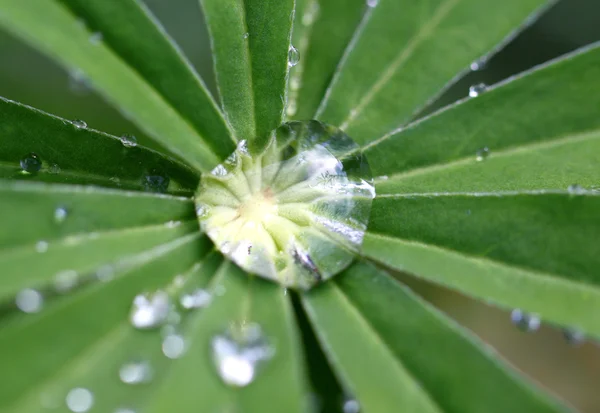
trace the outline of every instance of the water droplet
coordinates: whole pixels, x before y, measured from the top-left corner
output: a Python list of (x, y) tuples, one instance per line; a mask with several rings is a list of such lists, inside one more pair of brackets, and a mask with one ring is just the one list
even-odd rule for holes
[(307, 8), (302, 17), (302, 24), (305, 26), (311, 26), (315, 22), (319, 15), (320, 11), (320, 6), (318, 0), (313, 0)]
[(472, 97), (476, 97), (483, 93), (486, 89), (487, 87), (484, 83), (481, 83), (474, 85), (469, 88), (469, 96)]
[(67, 292), (75, 287), (78, 281), (78, 275), (76, 271), (72, 270), (66, 270), (60, 272), (55, 275), (54, 280), (54, 284), (55, 288), (58, 292), (63, 293)]
[(100, 32), (95, 32), (90, 35), (89, 40), (92, 45), (99, 45), (103, 40), (103, 34)]
[(77, 119), (72, 122), (73, 126), (78, 129), (86, 129), (88, 126), (86, 122), (82, 120)]
[(24, 289), (17, 293), (15, 300), (16, 306), (22, 311), (26, 313), (35, 313), (39, 312), (42, 308), (43, 304), (43, 297), (37, 290), (29, 289)]
[(113, 266), (109, 264), (107, 264), (102, 266), (96, 270), (96, 275), (97, 279), (104, 282), (109, 281), (113, 279), (115, 271)]
[(175, 334), (168, 334), (163, 340), (162, 344), (162, 348), (163, 354), (167, 357), (171, 359), (176, 359), (181, 357), (184, 353), (186, 348), (186, 344), (184, 339), (181, 335)]
[(136, 413), (135, 410), (128, 408), (118, 408), (118, 409), (113, 412), (115, 413)]
[(83, 95), (89, 93), (91, 89), (91, 83), (85, 74), (81, 69), (74, 69), (69, 71), (68, 80), (68, 86), (70, 91), (74, 93), (79, 95)]
[(37, 242), (35, 248), (38, 253), (45, 253), (48, 249), (49, 245), (48, 242), (42, 240)]
[(573, 195), (579, 195), (584, 194), (587, 192), (585, 188), (578, 184), (572, 184), (567, 188), (568, 192)]
[(171, 229), (176, 228), (180, 226), (182, 222), (180, 221), (175, 221), (171, 220), (173, 221), (167, 221), (169, 222), (165, 223), (165, 227)]
[(134, 136), (125, 134), (120, 137), (121, 142), (124, 146), (128, 148), (132, 148), (137, 146), (137, 138)]
[(488, 158), (489, 154), (490, 156), (490, 151), (488, 147), (485, 147), (478, 150), (477, 149), (476, 156), (476, 161), (481, 162)]
[(163, 291), (158, 291), (152, 294), (141, 294), (136, 296), (133, 301), (133, 304), (130, 316), (130, 322), (135, 328), (142, 329), (151, 329), (159, 327), (166, 323), (171, 309), (171, 301), (167, 293)]
[(194, 291), (194, 292), (182, 295), (180, 299), (180, 303), (183, 308), (188, 309), (192, 309), (203, 308), (209, 305), (212, 299), (211, 294), (207, 291), (203, 289), (198, 289)]
[(66, 208), (61, 206), (56, 208), (54, 214), (54, 219), (56, 223), (63, 223), (66, 219), (68, 215), (68, 212)]
[(359, 413), (360, 411), (360, 406), (357, 400), (353, 399), (348, 399), (343, 402), (343, 412), (346, 413)]
[(373, 8), (377, 6), (379, 2), (379, 0), (367, 0), (366, 2), (368, 7)]
[(563, 335), (568, 344), (572, 345), (573, 346), (578, 346), (584, 343), (585, 341), (585, 334), (580, 330), (572, 328), (565, 328), (567, 329), (563, 329)]
[(20, 161), (20, 166), (23, 171), (29, 174), (34, 174), (41, 170), (42, 162), (38, 155), (34, 153), (29, 153), (23, 157)]
[(48, 169), (48, 173), (55, 175), (59, 174), (61, 171), (61, 169), (59, 165), (57, 164), (52, 164)]
[(247, 32), (243, 34), (243, 38), (246, 39), (248, 39), (250, 35), (249, 32)]
[(299, 63), (300, 57), (299, 51), (292, 45), (290, 45), (288, 55), (288, 63), (289, 67), (293, 67), (297, 65)]
[[(285, 287), (307, 289), (345, 269), (354, 259), (355, 253), (359, 252), (369, 219), (371, 204), (375, 193), (368, 164), (358, 145), (339, 129), (317, 121), (287, 122), (272, 133), (271, 139), (259, 155), (251, 154), (238, 149), (230, 164), (215, 168), (212, 176), (203, 176), (196, 195), (196, 212), (202, 229), (213, 241), (218, 249), (246, 271), (280, 283)], [(215, 180), (218, 170), (227, 171), (227, 176)]]
[(470, 68), (473, 71), (477, 71), (482, 70), (486, 67), (487, 63), (488, 62), (484, 59), (479, 59), (481, 60), (477, 60), (471, 63)]
[(519, 309), (516, 309), (511, 312), (511, 320), (513, 324), (517, 326), (521, 330), (527, 332), (533, 332), (538, 330), (541, 324), (541, 321), (538, 315), (532, 314), (528, 314)]
[(143, 185), (146, 191), (152, 192), (163, 193), (167, 191), (170, 182), (170, 178), (159, 168), (154, 168), (149, 171), (149, 173), (143, 177)]
[(223, 333), (216, 336), (212, 339), (211, 346), (213, 359), (220, 377), (226, 384), (237, 387), (243, 387), (248, 385), (254, 380), (259, 366), (272, 358), (275, 352), (273, 347), (269, 344), (264, 335), (261, 328), (256, 324), (247, 324), (239, 326), (232, 326)]
[(151, 367), (149, 363), (145, 361), (134, 361), (123, 364), (119, 371), (119, 376), (121, 381), (126, 384), (138, 384), (147, 383), (151, 381), (153, 373)]
[(88, 389), (82, 388), (75, 388), (70, 390), (66, 397), (66, 403), (68, 408), (73, 412), (78, 413), (82, 413), (86, 412), (92, 408), (94, 401), (94, 397), (92, 393)]

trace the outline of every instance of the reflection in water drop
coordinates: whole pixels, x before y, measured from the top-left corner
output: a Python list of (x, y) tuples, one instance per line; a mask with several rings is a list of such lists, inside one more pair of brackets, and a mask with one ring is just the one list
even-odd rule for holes
[(82, 413), (86, 412), (92, 408), (94, 402), (94, 398), (92, 393), (88, 389), (82, 388), (75, 388), (70, 390), (66, 397), (66, 403), (68, 408), (73, 412), (78, 413)]
[(26, 313), (35, 313), (39, 312), (42, 308), (43, 304), (43, 298), (41, 294), (37, 291), (32, 289), (24, 289), (16, 294), (15, 300), (16, 306), (22, 311)]
[(232, 326), (223, 333), (215, 336), (211, 341), (212, 355), (217, 371), (220, 377), (226, 384), (237, 387), (243, 387), (249, 385), (255, 378), (258, 368), (273, 357), (275, 352), (274, 348), (270, 345), (263, 334), (262, 329), (256, 324), (246, 324), (244, 325)]
[(42, 166), (42, 162), (38, 155), (34, 153), (29, 153), (23, 157), (20, 161), (20, 166), (23, 172), (30, 174), (34, 174), (40, 171)]
[(293, 67), (297, 65), (299, 63), (300, 57), (299, 51), (292, 45), (290, 45), (288, 55), (288, 63), (289, 67)]
[(128, 384), (138, 384), (147, 383), (151, 381), (152, 377), (152, 371), (151, 367), (149, 363), (145, 361), (136, 361), (132, 362), (129, 362), (125, 364), (120, 368), (119, 373), (119, 377), (122, 382)]
[(167, 292), (159, 291), (153, 294), (141, 294), (136, 296), (133, 301), (133, 304), (130, 316), (130, 322), (135, 328), (142, 329), (150, 329), (159, 327), (167, 322), (171, 308), (171, 302)]
[(369, 219), (371, 204), (375, 193), (368, 164), (358, 145), (339, 129), (317, 121), (286, 123), (272, 133), (271, 138), (264, 148), (251, 155), (245, 148), (240, 148), (225, 162), (216, 168), (211, 175), (203, 174), (196, 198), (196, 210), (202, 230), (213, 240), (219, 250), (248, 272), (276, 281), (286, 287), (306, 289), (337, 274), (349, 265), (360, 250)]
[(176, 359), (180, 357), (184, 354), (186, 348), (186, 344), (184, 339), (181, 335), (177, 334), (168, 334), (163, 340), (162, 344), (162, 348), (163, 354), (167, 357), (171, 359)]
[(538, 330), (541, 324), (541, 321), (538, 315), (532, 314), (528, 314), (519, 309), (514, 309), (511, 313), (511, 322), (521, 330), (527, 332), (533, 332)]
[(483, 93), (486, 89), (487, 87), (484, 83), (481, 83), (474, 85), (469, 88), (469, 96), (472, 97), (476, 97)]

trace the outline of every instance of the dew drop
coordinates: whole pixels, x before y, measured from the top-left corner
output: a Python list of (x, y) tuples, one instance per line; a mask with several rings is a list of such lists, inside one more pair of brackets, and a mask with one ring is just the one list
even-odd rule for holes
[(56, 223), (63, 223), (66, 219), (68, 215), (68, 210), (64, 207), (60, 206), (55, 209), (54, 214), (54, 219)]
[(367, 0), (366, 3), (368, 7), (373, 8), (377, 6), (379, 2), (379, 0)]
[(177, 334), (168, 334), (163, 340), (162, 345), (162, 349), (163, 353), (167, 358), (172, 359), (176, 359), (181, 357), (184, 353), (186, 348), (186, 344), (184, 339), (181, 335)]
[(243, 34), (243, 38), (246, 39), (248, 39), (250, 35), (249, 32), (247, 32)]
[(42, 308), (43, 304), (43, 298), (41, 294), (37, 291), (33, 289), (24, 289), (17, 293), (15, 300), (16, 306), (22, 311), (26, 313), (35, 313), (39, 312)]
[(126, 134), (120, 137), (121, 142), (123, 146), (128, 148), (132, 148), (137, 146), (137, 139), (135, 136)]
[(255, 324), (248, 324), (244, 325), (231, 327), (221, 334), (214, 336), (211, 342), (212, 356), (218, 373), (223, 382), (231, 386), (238, 387), (243, 387), (249, 385), (255, 378), (260, 365), (263, 364), (272, 358), (275, 352), (274, 348), (268, 343), (259, 325)]
[(538, 315), (532, 314), (528, 314), (519, 309), (514, 309), (511, 313), (511, 322), (521, 330), (527, 332), (533, 332), (538, 330), (541, 324), (541, 321)]
[(185, 294), (180, 297), (180, 305), (185, 309), (195, 309), (207, 307), (210, 303), (212, 299), (211, 294), (207, 291), (203, 289), (198, 289), (193, 292)]
[(165, 227), (171, 229), (176, 228), (180, 226), (182, 222), (180, 221), (176, 221), (172, 220), (165, 223)]
[(131, 385), (146, 383), (150, 382), (153, 374), (152, 369), (149, 363), (145, 361), (133, 361), (123, 364), (119, 370), (119, 377), (122, 382), (126, 384), (133, 384)]
[(41, 240), (42, 241), (38, 241), (35, 246), (36, 252), (41, 253), (45, 253), (48, 249), (49, 245), (48, 242)]
[(299, 63), (300, 57), (299, 51), (292, 45), (290, 45), (288, 53), (288, 63), (289, 67), (293, 67), (297, 65)]
[(151, 329), (159, 327), (163, 325), (167, 322), (171, 308), (171, 302), (167, 293), (163, 291), (158, 291), (152, 294), (141, 294), (136, 296), (133, 301), (132, 309), (130, 315), (130, 321), (133, 326), (138, 329)]
[(208, 215), (209, 210), (208, 206), (204, 204), (197, 204), (196, 207), (196, 214), (198, 218), (203, 218)]
[(86, 122), (82, 120), (77, 119), (77, 120), (72, 121), (73, 126), (77, 129), (86, 129), (88, 126)]
[(348, 399), (344, 401), (342, 406), (343, 410), (344, 413), (359, 413), (360, 411), (360, 406), (357, 400), (353, 399)]
[(48, 169), (48, 173), (55, 175), (60, 174), (61, 170), (60, 166), (57, 164), (52, 164)]
[(86, 412), (92, 408), (94, 401), (94, 397), (91, 391), (87, 389), (83, 388), (75, 388), (70, 390), (66, 397), (66, 403), (68, 408), (73, 412), (78, 413), (82, 413)]
[(563, 331), (563, 335), (565, 339), (568, 344), (574, 346), (578, 346), (582, 345), (585, 341), (585, 334), (580, 330), (572, 328), (564, 328)]
[(571, 184), (573, 185), (569, 185), (569, 186), (567, 189), (568, 192), (573, 195), (581, 195), (586, 193), (586, 190), (581, 185), (577, 184)]
[(54, 280), (54, 286), (56, 290), (61, 293), (64, 293), (69, 291), (75, 287), (77, 283), (78, 279), (78, 275), (76, 271), (72, 270), (67, 270), (59, 272), (55, 275)]
[(100, 32), (95, 32), (90, 35), (89, 40), (92, 45), (99, 45), (103, 40), (103, 34)]
[(146, 191), (159, 193), (163, 193), (167, 191), (170, 183), (170, 179), (161, 169), (157, 168), (152, 168), (143, 178), (143, 185)]
[(34, 153), (29, 153), (23, 157), (20, 161), (20, 166), (23, 172), (30, 174), (34, 174), (40, 171), (42, 166), (42, 162), (38, 155)]
[(472, 97), (476, 97), (483, 93), (486, 89), (487, 87), (484, 83), (481, 83), (474, 85), (469, 88), (469, 96)]
[(476, 161), (481, 162), (488, 158), (489, 154), (490, 156), (490, 151), (488, 147), (485, 147), (478, 150), (477, 149), (476, 156)]
[(470, 69), (473, 71), (477, 71), (482, 70), (486, 67), (487, 63), (488, 62), (484, 59), (480, 59), (475, 61), (470, 64)]

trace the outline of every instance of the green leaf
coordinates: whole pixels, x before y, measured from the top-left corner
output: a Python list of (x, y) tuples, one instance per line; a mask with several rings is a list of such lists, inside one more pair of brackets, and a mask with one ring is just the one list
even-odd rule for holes
[[(29, 411), (42, 411), (43, 397), (56, 401), (63, 406), (59, 411), (68, 411), (64, 405), (65, 393), (69, 388), (94, 384), (89, 390), (96, 392), (96, 399), (104, 398), (112, 403), (120, 402), (119, 398), (136, 394), (119, 381), (118, 370), (110, 372), (113, 380), (77, 381), (83, 376), (100, 373), (106, 360), (114, 356), (108, 365), (113, 366), (116, 360), (128, 352), (125, 347), (119, 349), (122, 340), (132, 335), (126, 330), (134, 328), (125, 324), (134, 296), (144, 291), (149, 291), (162, 286), (177, 274), (187, 270), (210, 249), (210, 244), (198, 234), (192, 234), (155, 247), (136, 256), (132, 256), (127, 264), (118, 268), (112, 281), (107, 283), (97, 282), (86, 285), (79, 291), (48, 301), (40, 313), (32, 314), (15, 313), (3, 319), (0, 331), (0, 361), (6, 373), (12, 378), (0, 387), (0, 405), (4, 411), (18, 412)], [(113, 394), (110, 390), (117, 383), (121, 389)], [(129, 357), (137, 357), (140, 353), (130, 352)], [(47, 349), (52, 351), (40, 351), (40, 347)], [(17, 347), (19, 357), (14, 356)]]
[(314, 118), (320, 102), (334, 74), (336, 67), (342, 56), (346, 47), (366, 8), (365, 0), (301, 0), (296, 2), (296, 11), (292, 43), (300, 51), (300, 59), (298, 64), (290, 70), (290, 80), (289, 84), (287, 114), (291, 118), (305, 120)]
[[(555, 146), (555, 152), (551, 152), (557, 163), (569, 166), (560, 169), (567, 173), (578, 161), (571, 156), (583, 157), (582, 162), (588, 166), (591, 155), (578, 152), (566, 154), (559, 159), (560, 154), (556, 152), (561, 145), (578, 145), (576, 141), (592, 139), (593, 131), (600, 131), (600, 119), (597, 115), (597, 108), (600, 104), (600, 85), (597, 81), (600, 75), (600, 46), (596, 44), (493, 87), (478, 97), (466, 100), (441, 111), (400, 131), (386, 136), (370, 145), (365, 152), (370, 162), (374, 175), (390, 175), (391, 180), (405, 178), (429, 175), (445, 175), (455, 168), (475, 163), (477, 151), (487, 147), (490, 152), (490, 162), (497, 156), (522, 157), (513, 164), (518, 166), (529, 153), (526, 164), (518, 167), (519, 172), (526, 172), (526, 168), (533, 168), (526, 179), (521, 179), (518, 186), (509, 189), (523, 189), (532, 187), (528, 182), (551, 181), (551, 176), (556, 176), (556, 169), (551, 167), (541, 170), (549, 159), (535, 156), (544, 149), (551, 150)], [(499, 189), (506, 188), (501, 182), (502, 175), (509, 174), (511, 180), (517, 179), (513, 170), (506, 169), (494, 177), (492, 170), (485, 178)], [(482, 183), (481, 169), (471, 177)], [(454, 185), (453, 180), (447, 179), (444, 185)], [(582, 169), (582, 177), (591, 175)]]
[(490, 0), (432, 0), (413, 2), (399, 2), (395, 0), (379, 0), (377, 5), (369, 10), (356, 30), (317, 114), (318, 119), (341, 127), (360, 144), (365, 144), (404, 124), (429, 101), (435, 97), (462, 70), (468, 68), (469, 64), (506, 39), (521, 21), (531, 23), (545, 0), (513, 0), (501, 2)]
[(585, 192), (578, 195), (566, 192), (462, 193), (407, 195), (377, 198), (374, 202), (369, 230), (363, 246), (365, 255), (395, 268), (406, 271), (508, 308), (519, 308), (539, 314), (543, 319), (578, 328), (600, 337), (600, 322), (595, 315), (600, 311), (600, 280), (597, 269), (600, 264), (596, 242), (600, 229), (600, 193)]
[(261, 0), (200, 0), (210, 35), (218, 86), (224, 110), (239, 140), (250, 140), (266, 138), (271, 131), (280, 125), (283, 117), (288, 69), (288, 55), (294, 10), (294, 0), (265, 1)]
[[(176, 361), (165, 380), (165, 384), (151, 402), (151, 412), (162, 412), (166, 410), (185, 411), (191, 406), (200, 411), (224, 410), (229, 411), (255, 411), (265, 409), (265, 400), (269, 400), (269, 410), (281, 412), (302, 412), (304, 403), (303, 397), (304, 387), (302, 363), (295, 324), (292, 317), (290, 304), (279, 287), (261, 280), (251, 279), (230, 262), (225, 262), (211, 283), (212, 292), (224, 291), (223, 295), (215, 300), (213, 304), (192, 320), (188, 331), (191, 347), (186, 357)], [(231, 323), (258, 323), (275, 348), (275, 355), (258, 371), (256, 381), (247, 386), (239, 389), (227, 386), (220, 379), (211, 359), (211, 340), (215, 335), (223, 333)]]
[[(160, 169), (170, 180), (169, 191), (192, 193), (197, 188), (198, 178), (197, 173), (186, 166), (163, 155), (141, 146), (126, 149), (120, 139), (94, 130), (78, 128), (68, 121), (29, 107), (0, 97), (0, 114), (2, 118), (0, 125), (0, 177), (7, 178), (82, 184), (95, 184), (107, 187), (116, 187), (130, 189), (144, 189), (144, 177), (151, 171)], [(23, 174), (19, 161), (31, 153), (35, 153), (42, 162), (42, 169), (35, 175)]]
[[(36, 242), (43, 240), (49, 242), (72, 235), (154, 225), (170, 221), (189, 220), (194, 218), (194, 208), (190, 199), (165, 195), (114, 190), (88, 187), (0, 180), (0, 248), (30, 245), (33, 251)], [(55, 220), (56, 208), (65, 208), (67, 217)]]
[(107, 2), (103, 0), (60, 0), (65, 4), (78, 16), (84, 20), (87, 27), (94, 32), (102, 33), (102, 40), (108, 46), (143, 77), (177, 111), (194, 127), (214, 153), (225, 159), (235, 148), (230, 130), (220, 110), (193, 67), (171, 39), (156, 19), (140, 0), (124, 0)]
[[(319, 302), (311, 311), (319, 311), (313, 322), (342, 377), (346, 374), (335, 359), (344, 352), (357, 351), (356, 357), (346, 360), (344, 368), (350, 369), (352, 364), (376, 357), (374, 352), (363, 352), (357, 345), (368, 338), (384, 346), (397, 364), (401, 363), (419, 386), (419, 390), (426, 392), (441, 411), (461, 413), (478, 412), (553, 412), (566, 411), (557, 402), (544, 396), (517, 375), (500, 364), (492, 351), (440, 313), (383, 272), (368, 264), (359, 263), (337, 278), (334, 284), (305, 297), (305, 303)], [(365, 363), (358, 372), (365, 384), (353, 389), (361, 404), (380, 391), (380, 387), (372, 384), (381, 380), (386, 368)], [(365, 404), (365, 412), (390, 411), (390, 405), (383, 402), (391, 399), (380, 400), (381, 407), (371, 409)], [(362, 327), (354, 332), (357, 322), (350, 322), (343, 317), (343, 310), (359, 319)], [(410, 405), (401, 411), (424, 411), (420, 407)], [(338, 306), (328, 301), (337, 296)], [(332, 340), (339, 341), (338, 346), (333, 347)], [(403, 388), (397, 387), (394, 391), (401, 392)], [(327, 298), (318, 296), (327, 294)]]
[(0, 0), (0, 26), (26, 41), (57, 60), (65, 66), (79, 69), (89, 78), (92, 84), (101, 94), (118, 107), (142, 129), (166, 148), (198, 170), (208, 171), (220, 161), (219, 157), (209, 150), (209, 146), (196, 131), (164, 98), (115, 52), (106, 44), (99, 39), (73, 14), (63, 5), (55, 0), (25, 0), (17, 2), (10, 0)]

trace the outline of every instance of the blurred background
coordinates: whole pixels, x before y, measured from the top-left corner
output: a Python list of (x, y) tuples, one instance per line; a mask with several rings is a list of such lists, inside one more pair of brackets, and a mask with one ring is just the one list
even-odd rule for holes
[[(543, 324), (538, 331), (528, 333), (520, 331), (511, 322), (510, 312), (491, 307), (451, 291), (424, 283), (408, 276), (398, 275), (419, 293), (490, 344), (502, 357), (543, 386), (586, 413), (600, 413), (600, 344), (589, 341), (575, 345), (568, 343), (560, 329)], [(41, 109), (68, 119), (83, 119), (93, 128), (117, 135), (130, 134), (137, 136), (139, 142), (153, 146), (147, 137), (87, 87), (84, 79), (76, 71), (70, 73), (27, 46), (0, 32), (0, 95)], [(479, 83), (492, 84), (578, 48), (600, 40), (600, 0), (561, 0), (537, 22), (522, 33), (478, 70), (474, 70), (447, 90), (445, 94), (427, 110), (431, 111), (467, 96), (469, 87)], [(213, 93), (215, 88), (208, 38), (197, 0), (144, 0), (190, 59)]]

